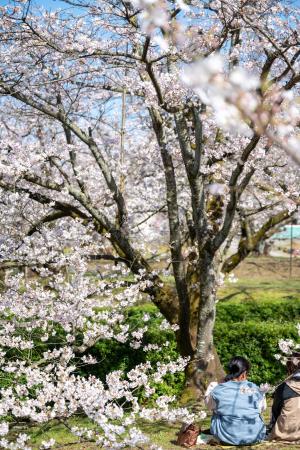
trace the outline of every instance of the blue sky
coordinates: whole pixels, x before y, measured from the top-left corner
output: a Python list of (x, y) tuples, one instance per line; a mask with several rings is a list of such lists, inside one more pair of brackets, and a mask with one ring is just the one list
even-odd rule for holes
[[(56, 8), (58, 8), (64, 5), (66, 5), (63, 1), (57, 0), (35, 0), (35, 2), (41, 5), (43, 5), (47, 7)], [(291, 2), (295, 5), (300, 5), (300, 0), (295, 0)], [(5, 3), (4, 1), (3, 3)], [(1, 2), (2, 4), (2, 1)]]
[(64, 2), (60, 0), (34, 0), (34, 3), (40, 5), (41, 5), (48, 9), (52, 9), (65, 8), (69, 6), (69, 5)]
[[(48, 9), (55, 9), (68, 6), (67, 4), (62, 1), (64, 0), (34, 0), (34, 3), (45, 6)], [(296, 6), (300, 6), (300, 0), (292, 0), (292, 3)], [(6, 0), (0, 0), (0, 5), (4, 5), (8, 3), (8, 1)]]
[[(64, 8), (69, 5), (64, 2), (60, 0), (33, 0), (33, 2), (32, 3), (44, 6), (48, 9), (55, 9), (63, 7)], [(0, 0), (0, 5), (3, 6), (9, 3), (13, 3), (6, 0)]]
[(44, 6), (49, 7), (54, 9), (55, 8), (59, 8), (63, 6), (67, 6), (65, 5), (67, 4), (62, 1), (58, 0), (35, 0), (36, 3)]

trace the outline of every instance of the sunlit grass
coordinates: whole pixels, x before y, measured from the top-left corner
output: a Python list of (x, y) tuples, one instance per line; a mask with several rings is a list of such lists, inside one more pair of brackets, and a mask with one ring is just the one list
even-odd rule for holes
[[(34, 450), (39, 449), (42, 441), (48, 441), (52, 438), (56, 440), (56, 444), (58, 448), (65, 448), (69, 450), (94, 450), (98, 448), (95, 443), (90, 442), (76, 443), (76, 439), (63, 424), (56, 423), (52, 423), (50, 429), (32, 429), (29, 433), (31, 437), (30, 444)], [(159, 421), (154, 423), (142, 421), (137, 425), (149, 438), (149, 443), (158, 445), (164, 450), (178, 450), (179, 448), (176, 444), (177, 433), (180, 428), (180, 423), (170, 423)], [(295, 450), (300, 448), (300, 445), (292, 445), (273, 443), (266, 443), (253, 446), (238, 446), (229, 448), (243, 449), (258, 448), (264, 450)], [(90, 420), (82, 417), (69, 419), (68, 424), (72, 426), (91, 428), (95, 427)], [(219, 449), (225, 447), (217, 446), (202, 445), (193, 447), (198, 450)], [(201, 429), (205, 430), (209, 429), (210, 419), (209, 415), (201, 423)], [(264, 417), (266, 424), (270, 416), (270, 399), (268, 410), (264, 413)], [(150, 445), (144, 444), (141, 448), (147, 450)]]

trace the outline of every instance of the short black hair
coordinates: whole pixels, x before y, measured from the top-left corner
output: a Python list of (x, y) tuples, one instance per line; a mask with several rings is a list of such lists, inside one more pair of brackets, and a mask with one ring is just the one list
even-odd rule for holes
[(249, 372), (251, 366), (249, 361), (245, 358), (240, 356), (235, 356), (229, 361), (228, 366), (228, 374), (225, 378), (225, 381), (229, 381), (233, 379), (238, 378), (241, 374), (245, 372)]

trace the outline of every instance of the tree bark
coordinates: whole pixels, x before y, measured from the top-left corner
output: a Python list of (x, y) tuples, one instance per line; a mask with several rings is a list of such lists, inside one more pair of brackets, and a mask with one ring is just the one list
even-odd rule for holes
[[(195, 349), (190, 361), (186, 369), (186, 383), (182, 398), (184, 402), (202, 397), (210, 381), (221, 380), (224, 376), (224, 372), (215, 348), (213, 342), (213, 331), (215, 322), (216, 308), (216, 296), (218, 269), (218, 264), (216, 256), (214, 257), (206, 248), (201, 256), (199, 267), (200, 272), (198, 278), (200, 283), (199, 294), (197, 325), (194, 320), (192, 334), (194, 337)], [(193, 309), (195, 314), (195, 309), (196, 297), (194, 301)], [(197, 326), (197, 331), (195, 334), (195, 326)]]
[(215, 320), (216, 286), (219, 264), (207, 252), (200, 263), (196, 259), (190, 260), (187, 273), (187, 277), (189, 288), (189, 295), (191, 315), (190, 330), (191, 340), (193, 347), (193, 353), (189, 355), (190, 359), (185, 372), (185, 385), (181, 397), (182, 404), (193, 402), (202, 398), (209, 382), (223, 379), (225, 374), (216, 350), (213, 343), (213, 331)]
[(179, 401), (183, 404), (193, 403), (196, 401), (203, 400), (204, 394), (206, 389), (208, 385), (211, 381), (220, 381), (225, 377), (225, 373), (216, 350), (214, 346), (212, 346), (212, 356), (213, 356), (207, 364), (205, 370), (199, 370), (199, 361), (196, 356), (196, 352), (191, 358), (191, 359), (186, 367), (185, 374), (185, 384)]
[(198, 323), (198, 327), (196, 347), (196, 357), (198, 360), (198, 366), (200, 371), (206, 370), (209, 361), (212, 356), (213, 346), (213, 330), (215, 321), (216, 309), (217, 266), (214, 258), (205, 250), (200, 261), (200, 299)]

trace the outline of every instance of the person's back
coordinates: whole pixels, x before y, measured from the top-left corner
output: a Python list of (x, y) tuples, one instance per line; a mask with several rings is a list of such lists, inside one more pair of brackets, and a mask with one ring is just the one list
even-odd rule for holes
[(288, 379), (278, 386), (274, 394), (274, 398), (272, 407), (271, 432), (269, 436), (269, 440), (279, 440), (293, 442), (300, 441), (300, 353), (294, 353), (287, 365), (288, 373), (291, 374)]
[[(249, 364), (244, 358), (236, 357), (231, 360), (229, 366), (232, 373), (227, 376), (228, 381), (218, 384), (208, 395), (207, 404), (213, 411), (210, 430), (212, 434), (222, 442), (235, 445), (251, 444), (265, 439), (265, 425), (260, 415), (264, 402), (264, 396), (255, 384), (247, 380), (246, 376)], [(247, 362), (245, 368), (242, 363), (239, 368), (234, 366), (238, 360)]]

